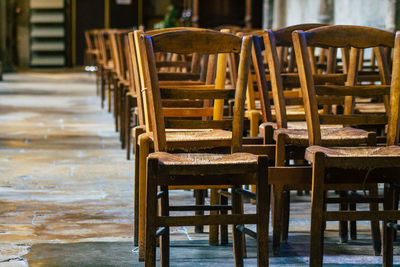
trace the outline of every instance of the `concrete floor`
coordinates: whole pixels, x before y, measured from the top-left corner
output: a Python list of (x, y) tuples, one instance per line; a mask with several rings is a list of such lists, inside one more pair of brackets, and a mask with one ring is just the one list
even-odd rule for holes
[[(64, 74), (45, 72), (31, 72), (20, 74), (6, 74), (0, 87), (0, 267), (9, 266), (140, 266), (133, 243), (133, 161), (125, 161), (125, 153), (120, 147), (111, 115), (100, 109), (99, 99), (95, 94), (94, 75), (70, 72)], [(233, 266), (232, 246), (208, 247), (207, 234), (194, 234), (192, 227), (172, 229), (171, 240), (171, 266)], [(373, 256), (368, 223), (358, 223), (359, 239), (345, 244), (338, 243), (337, 223), (329, 223), (326, 232), (324, 262), (326, 266), (380, 266), (381, 258)], [(309, 196), (292, 197), (289, 243), (282, 245), (282, 257), (270, 257), (271, 266), (307, 266), (309, 250)], [(193, 200), (189, 191), (177, 191), (171, 194), (171, 202), (185, 203)], [(248, 258), (245, 266), (255, 266), (255, 242), (248, 237)], [(250, 204), (246, 204), (246, 211), (255, 208)], [(395, 262), (400, 265), (400, 257), (395, 257)], [(395, 253), (400, 254), (397, 245)]]

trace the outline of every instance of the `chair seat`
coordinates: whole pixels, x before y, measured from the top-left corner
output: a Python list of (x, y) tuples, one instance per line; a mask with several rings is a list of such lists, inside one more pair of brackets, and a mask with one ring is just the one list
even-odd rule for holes
[[(306, 121), (288, 121), (287, 124), (288, 129), (297, 129), (306, 130), (307, 128), (307, 126)], [(340, 125), (321, 125), (322, 128), (330, 129), (331, 128), (342, 128), (342, 126)], [(272, 122), (267, 122), (262, 125), (271, 125), (275, 130), (278, 129), (277, 124), (278, 123)]]
[(311, 162), (314, 162), (314, 154), (318, 152), (324, 153), (325, 157), (329, 159), (329, 166), (334, 166), (342, 168), (368, 168), (366, 169), (382, 167), (400, 167), (400, 146), (371, 147), (336, 147), (330, 148), (319, 146), (311, 146), (306, 149), (305, 155), (305, 159)]
[(157, 158), (161, 164), (166, 165), (211, 165), (232, 164), (239, 165), (244, 164), (257, 164), (257, 156), (253, 154), (247, 153), (222, 154), (200, 153), (181, 153), (173, 154), (165, 152), (156, 152), (149, 155), (150, 158)]
[[(328, 146), (348, 146), (361, 144), (367, 142), (368, 132), (364, 130), (352, 128), (351, 127), (333, 128), (328, 127), (326, 128), (321, 127), (321, 144)], [(291, 129), (281, 128), (274, 131), (274, 139), (276, 142), (278, 134), (282, 133), (285, 134), (286, 143), (295, 145), (304, 146), (308, 146), (308, 134), (307, 129)]]
[[(174, 150), (175, 149), (182, 149), (186, 151), (184, 152), (189, 152), (197, 150), (200, 148), (205, 149), (209, 148), (224, 147), (231, 147), (232, 133), (229, 131), (222, 130), (204, 129), (167, 129), (166, 133), (166, 137), (168, 144), (168, 149)], [(153, 140), (153, 132), (148, 133), (150, 139)]]
[[(196, 183), (197, 185), (201, 184), (205, 185), (218, 184), (226, 185), (238, 179), (243, 181), (243, 174), (249, 174), (252, 178), (258, 167), (258, 158), (256, 155), (248, 153), (221, 154), (203, 153), (179, 153), (175, 154), (164, 152), (156, 152), (149, 155), (147, 159), (157, 159), (158, 161), (159, 170), (166, 175), (191, 175), (204, 177), (201, 183)], [(210, 176), (217, 175), (227, 176), (228, 180), (225, 179), (224, 182), (213, 180), (205, 177)], [(190, 184), (189, 181), (178, 182), (177, 180), (175, 185)], [(241, 184), (252, 184), (251, 179), (247, 182)]]
[(368, 103), (357, 103), (355, 106), (355, 111), (356, 113), (365, 114), (371, 113), (376, 114), (381, 113), (379, 114), (384, 114), (387, 112), (383, 103), (372, 103), (374, 104)]

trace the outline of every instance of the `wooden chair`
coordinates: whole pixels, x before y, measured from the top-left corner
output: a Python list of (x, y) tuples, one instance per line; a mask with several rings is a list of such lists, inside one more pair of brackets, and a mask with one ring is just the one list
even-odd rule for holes
[(106, 76), (107, 78), (106, 72), (103, 67), (104, 63), (103, 57), (103, 53), (101, 52), (100, 41), (100, 36), (101, 30), (97, 29), (93, 29), (95, 30), (92, 30), (93, 34), (93, 41), (94, 49), (98, 51), (96, 58), (96, 64), (97, 68), (96, 77), (96, 89), (97, 95), (100, 95), (101, 99), (101, 103), (102, 109), (104, 106), (106, 80)]
[[(285, 118), (289, 121), (305, 121), (304, 110), (301, 106), (301, 96), (299, 88), (299, 82), (297, 73), (295, 73), (295, 62), (294, 51), (291, 46), (291, 38), (290, 34), (293, 30), (300, 29), (310, 29), (323, 26), (327, 24), (310, 23), (312, 24), (300, 24), (287, 27), (273, 31), (277, 34), (277, 38), (283, 40), (274, 46), (277, 48), (274, 51), (276, 63), (279, 68), (279, 74), (282, 78), (283, 88), (283, 97), (281, 101), (288, 98), (290, 99), (285, 107), (285, 110), (278, 110), (278, 113), (282, 112), (286, 113)], [(278, 125), (281, 120), (280, 115), (275, 112), (276, 108), (271, 108), (271, 118), (268, 119), (269, 114), (265, 112), (266, 104), (263, 98), (266, 98), (260, 92), (265, 89), (260, 88), (266, 83), (261, 81), (256, 72), (250, 76), (246, 96), (246, 101), (247, 109), (245, 114), (250, 120), (250, 136), (257, 136), (259, 132), (259, 125), (261, 121), (266, 122), (274, 122), (279, 120)], [(272, 55), (265, 50), (263, 41), (261, 45), (262, 60), (266, 68), (266, 82), (271, 83), (268, 60)], [(262, 38), (265, 30), (257, 30), (250, 32)], [(268, 93), (268, 97), (277, 100), (273, 96), (273, 91), (264, 92), (264, 94)], [(317, 60), (326, 59), (320, 55), (325, 55), (324, 50), (322, 50)], [(258, 92), (254, 88), (254, 83), (257, 83)], [(256, 59), (253, 48), (253, 63)], [(256, 103), (259, 99), (261, 103), (259, 107)], [(260, 128), (264, 129), (265, 125)], [(284, 43), (284, 45), (279, 44)], [(327, 63), (323, 61), (322, 63)], [(272, 87), (267, 85), (267, 87)]]
[[(288, 47), (292, 48), (291, 34), (294, 30), (301, 29), (311, 29), (323, 26), (323, 24), (301, 24), (279, 29), (274, 31), (272, 30), (265, 31), (260, 39), (260, 44), (253, 46), (258, 49), (253, 50), (253, 63), (257, 60), (261, 60), (259, 55), (264, 49), (268, 69), (266, 79), (260, 74), (256, 77), (259, 84), (270, 82), (271, 92), (265, 92), (260, 95), (267, 99), (271, 95), (273, 99), (275, 115), (274, 118), (270, 115), (273, 120), (264, 117), (265, 122), (260, 126), (262, 134), (264, 138), (264, 143), (273, 143), (272, 137), (278, 129), (288, 130), (289, 129), (301, 129), (306, 133), (306, 127), (304, 111), (302, 107), (302, 102), (301, 93), (297, 90), (291, 90), (300, 86), (298, 74), (295, 72), (295, 64), (292, 59), (284, 60), (287, 56), (283, 56), (282, 48)], [(273, 215), (273, 247), (274, 255), (279, 255), (280, 241), (286, 242), (288, 235), (288, 230), (290, 203), (290, 190), (306, 190), (310, 189), (311, 176), (299, 181), (286, 184), (279, 182), (274, 184)], [(292, 154), (291, 159), (302, 162), (304, 153), (305, 146), (296, 145), (275, 150), (275, 166), (287, 166), (288, 171), (296, 172), (300, 172), (299, 176), (302, 177), (303, 169), (294, 168), (288, 164), (288, 158), (284, 153)], [(345, 75), (339, 74), (330, 74), (323, 77), (317, 73), (313, 75), (318, 78), (319, 83), (326, 81), (344, 84), (345, 79)], [(287, 105), (294, 105), (296, 112), (292, 113), (288, 112)], [(321, 99), (321, 104), (334, 103), (332, 100)], [(264, 114), (268, 114), (267, 105), (261, 105)], [(294, 55), (293, 48), (285, 53)], [(313, 63), (317, 62), (313, 56)], [(339, 99), (342, 104), (344, 99)], [(261, 85), (260, 88), (267, 87)]]
[[(144, 194), (139, 192), (145, 192), (146, 158), (153, 146), (154, 137), (151, 130), (147, 108), (147, 96), (141, 92), (144, 106), (143, 112), (146, 124), (145, 128), (135, 127), (133, 134), (135, 149), (135, 201), (135, 225), (137, 230), (135, 230), (135, 242), (138, 241), (139, 247), (139, 258), (143, 260), (144, 254), (144, 206), (138, 203), (145, 203)], [(189, 123), (188, 127), (182, 126), (184, 130), (178, 131), (174, 130), (168, 131), (166, 136), (169, 149), (177, 151), (200, 151), (206, 149), (226, 149), (230, 147), (232, 133), (229, 131), (216, 129), (216, 130), (207, 129), (201, 130), (189, 130), (186, 128), (192, 128)], [(206, 83), (211, 83), (203, 86), (195, 81), (160, 81), (163, 87), (171, 89), (184, 86), (194, 89), (212, 89), (216, 86), (212, 84), (215, 59), (211, 55), (207, 67), (209, 71), (206, 76)], [(170, 107), (166, 109), (166, 116), (195, 117), (214, 116), (214, 110), (207, 106), (205, 108), (197, 107), (187, 108), (180, 101), (178, 109)], [(145, 76), (141, 62), (144, 52), (139, 50), (139, 46), (133, 44), (141, 41), (139, 37), (143, 32), (138, 31), (129, 35), (129, 39), (131, 52), (136, 50), (136, 54), (132, 56), (137, 58), (140, 76), (141, 88), (146, 88), (144, 81), (141, 77)], [(218, 226), (212, 225), (210, 228), (210, 244), (218, 244)], [(211, 204), (215, 204), (219, 202), (219, 197), (216, 190), (212, 189), (210, 197)], [(221, 243), (227, 243), (227, 233), (224, 227), (221, 226)], [(224, 81), (223, 75), (217, 71), (217, 77)], [(252, 140), (244, 140), (247, 142), (261, 141), (262, 139)], [(203, 29), (195, 29), (191, 28), (192, 31), (206, 31)], [(222, 105), (220, 105), (218, 117), (222, 115), (221, 110)], [(159, 78), (163, 78), (164, 74), (159, 73)], [(197, 201), (201, 202), (201, 196), (199, 196)], [(143, 135), (144, 130), (149, 134)], [(219, 58), (220, 65), (223, 60)], [(197, 100), (186, 101), (190, 103)], [(220, 82), (223, 88), (224, 83)], [(188, 110), (183, 113), (183, 109)], [(199, 226), (198, 231), (202, 231)], [(173, 31), (172, 28), (167, 31)], [(170, 104), (170, 100), (166, 103)]]
[(97, 61), (96, 60), (97, 57), (99, 52), (95, 45), (95, 30), (86, 30), (84, 33), (86, 47), (84, 55), (84, 65), (87, 66), (96, 66)]
[[(322, 115), (318, 114), (317, 96), (323, 95), (334, 96), (367, 96), (378, 95), (387, 97), (389, 93), (386, 61), (382, 59), (382, 54), (383, 47), (394, 47), (394, 35), (389, 32), (372, 28), (357, 26), (327, 26), (305, 32), (301, 31), (293, 31), (293, 39), (306, 114), (308, 143), (312, 147), (306, 148), (305, 159), (312, 163), (313, 169), (310, 262), (310, 266), (322, 266), (323, 244), (323, 226), (325, 221), (336, 220), (371, 220), (372, 225), (379, 225), (378, 220), (384, 220), (384, 266), (392, 266), (392, 229), (387, 227), (387, 221), (399, 218), (400, 213), (396, 211), (378, 211), (378, 202), (384, 202), (384, 210), (391, 210), (393, 206), (393, 195), (390, 188), (386, 189), (383, 199), (378, 197), (377, 190), (370, 190), (378, 187), (377, 182), (391, 183), (396, 180), (397, 175), (393, 175), (393, 169), (400, 167), (400, 148), (392, 145), (397, 143), (398, 137), (399, 77), (399, 64), (394, 64), (390, 111), (388, 142), (386, 147), (373, 147), (373, 142), (369, 141), (368, 146), (346, 147), (339, 147), (345, 145), (357, 145), (354, 139), (348, 138), (349, 128), (330, 140), (325, 138), (326, 134), (320, 126), (325, 123), (337, 123), (347, 125), (384, 123), (388, 116), (380, 114), (348, 114), (338, 115), (326, 114)], [(308, 53), (307, 46), (318, 46), (339, 48), (344, 47), (351, 47), (349, 67), (349, 73), (346, 86), (322, 85), (315, 85)], [(330, 189), (343, 190), (360, 190), (370, 189), (369, 198), (364, 199), (365, 203), (370, 203), (370, 211), (326, 211), (325, 203), (333, 203), (330, 199), (326, 197), (325, 191)], [(359, 49), (374, 47), (375, 55), (381, 57), (378, 61), (378, 66), (382, 76), (381, 85), (357, 85), (357, 75), (359, 56)], [(342, 202), (358, 202), (354, 199), (345, 197), (338, 200)], [(334, 146), (339, 148), (327, 148), (321, 146)], [(368, 135), (366, 141), (373, 136)], [(387, 176), (382, 178), (382, 172)], [(395, 45), (400, 48), (398, 41)], [(379, 235), (375, 231), (374, 236)]]
[(130, 94), (127, 97), (127, 92), (134, 92), (134, 82), (130, 77), (132, 71), (130, 70), (131, 66), (129, 63), (129, 55), (128, 42), (126, 37), (129, 32), (128, 30), (116, 30), (110, 34), (110, 39), (112, 56), (114, 68), (113, 84), (114, 92), (114, 114), (116, 126), (116, 130), (119, 131), (120, 135), (121, 147), (124, 149), (126, 145), (126, 131), (129, 131), (130, 123), (126, 117), (129, 114), (126, 114), (127, 108), (124, 106), (129, 103), (129, 109), (135, 108), (137, 104), (136, 94)]
[[(100, 78), (101, 98), (101, 105), (103, 109), (105, 99), (107, 99), (108, 111), (111, 112), (112, 99), (111, 99), (113, 87), (112, 78), (112, 73), (114, 66), (111, 57), (109, 33), (113, 31), (112, 29), (103, 30), (97, 30), (97, 39), (99, 50), (99, 56), (100, 70), (99, 74)], [(107, 91), (107, 96), (106, 94)]]
[[(147, 76), (145, 81), (150, 110), (155, 152), (148, 157), (146, 216), (146, 266), (155, 266), (156, 235), (160, 236), (161, 266), (169, 266), (169, 227), (174, 226), (211, 224), (209, 225), (233, 224), (233, 235), (235, 262), (236, 266), (243, 266), (242, 234), (237, 226), (243, 224), (257, 224), (258, 236), (258, 266), (268, 266), (268, 231), (268, 209), (267, 158), (245, 153), (239, 153), (241, 149), (245, 92), (249, 62), (251, 36), (241, 38), (227, 34), (210, 31), (181, 31), (161, 34), (153, 36), (141, 36), (142, 42), (138, 46), (145, 45), (147, 56), (142, 58)], [(204, 99), (228, 99), (233, 91), (228, 89), (213, 89), (203, 88), (198, 90), (194, 89), (170, 88), (162, 89), (158, 82), (155, 58), (154, 53), (163, 51), (186, 54), (197, 52), (201, 54), (234, 53), (240, 52), (240, 59), (238, 76), (235, 93), (235, 111), (233, 120), (226, 120), (222, 118), (215, 120), (196, 120), (192, 121), (170, 120), (165, 120), (161, 98)], [(183, 208), (170, 206), (168, 198), (168, 187), (175, 185), (183, 186), (204, 185), (222, 186), (232, 184), (232, 215), (213, 215), (181, 216), (173, 217), (169, 216), (169, 210), (186, 210)], [(200, 129), (208, 128), (221, 129), (232, 129), (232, 154), (198, 154), (194, 153), (174, 154), (169, 154), (165, 128), (180, 128), (189, 126)], [(257, 183), (258, 192), (257, 199), (257, 213), (253, 215), (242, 214), (240, 198), (236, 191), (239, 185)], [(159, 197), (161, 201), (160, 210), (161, 216), (157, 216), (157, 202)], [(219, 207), (204, 207), (205, 211)], [(158, 185), (162, 191), (157, 192)], [(158, 226), (163, 228), (157, 231)]]
[(125, 92), (130, 85), (129, 80), (127, 76), (126, 65), (123, 54), (124, 49), (122, 45), (121, 38), (123, 35), (128, 33), (130, 31), (124, 30), (115, 30), (109, 33), (110, 51), (113, 68), (112, 73), (112, 81), (114, 93), (113, 96), (113, 110), (115, 123), (115, 127), (116, 131), (123, 132), (122, 127), (120, 127), (121, 122), (120, 119), (122, 102), (122, 98), (123, 92)]

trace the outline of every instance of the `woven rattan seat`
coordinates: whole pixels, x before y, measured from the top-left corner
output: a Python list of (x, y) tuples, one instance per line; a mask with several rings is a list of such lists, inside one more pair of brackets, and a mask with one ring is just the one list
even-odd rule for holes
[[(214, 129), (216, 130), (210, 129), (166, 129), (166, 140), (169, 146), (168, 151), (172, 151), (177, 148), (186, 152), (194, 152), (198, 149), (208, 149), (218, 147), (227, 147), (231, 143), (232, 137), (232, 133), (229, 131)], [(147, 133), (149, 138), (153, 143), (154, 137), (152, 132)]]
[[(169, 129), (166, 131), (166, 135), (167, 141), (192, 141), (215, 140), (231, 140), (232, 136), (232, 132), (231, 131), (219, 130), (208, 129), (200, 130), (193, 129), (187, 130), (184, 129), (180, 130), (173, 129)], [(152, 133), (149, 133), (150, 137), (151, 139), (152, 137)]]
[[(325, 128), (321, 127), (321, 136), (322, 138), (321, 143), (326, 146), (333, 146), (337, 145), (344, 146), (356, 145), (366, 143), (368, 139), (368, 132), (358, 129), (348, 127), (340, 128), (331, 128), (329, 127)], [(286, 143), (296, 145), (303, 146), (307, 146), (309, 141), (307, 129), (290, 129), (283, 128), (277, 129), (274, 133), (274, 140), (277, 140), (279, 134), (285, 134)]]
[[(306, 149), (305, 157), (307, 161), (313, 162), (314, 158), (314, 154), (317, 152), (323, 152), (325, 156), (330, 158), (330, 160), (337, 160), (337, 164), (342, 168), (365, 168), (367, 169), (381, 167), (396, 167), (400, 165), (400, 146), (370, 147), (351, 147), (329, 148), (318, 146), (311, 146)], [(355, 164), (354, 160), (358, 160)], [(350, 161), (345, 159), (352, 159)]]
[[(307, 128), (306, 121), (289, 121), (287, 124), (288, 129), (302, 129), (306, 130)], [(278, 129), (277, 123), (273, 122), (266, 122), (268, 123), (263, 123), (263, 125), (270, 125), (274, 129)], [(335, 128), (341, 128), (341, 125), (323, 125), (322, 128), (328, 128), (326, 129)], [(261, 126), (260, 127), (261, 129)]]
[(173, 154), (165, 152), (156, 152), (150, 154), (148, 158), (157, 158), (161, 164), (166, 165), (215, 165), (217, 166), (223, 164), (235, 165), (250, 164), (257, 164), (257, 156), (253, 154), (247, 153), (237, 153), (225, 155), (221, 154), (197, 153), (183, 153)]
[(375, 114), (380, 113), (385, 114), (386, 112), (385, 107), (383, 103), (373, 103), (375, 104), (367, 103), (357, 103), (355, 106), (355, 112), (358, 113), (364, 114), (365, 113), (373, 113)]

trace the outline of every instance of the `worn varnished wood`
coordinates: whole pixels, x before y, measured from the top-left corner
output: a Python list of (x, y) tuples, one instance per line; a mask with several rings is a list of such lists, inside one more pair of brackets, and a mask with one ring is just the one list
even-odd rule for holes
[[(196, 184), (207, 185), (207, 181), (222, 185), (234, 183), (243, 184), (253, 184), (257, 181), (254, 174), (257, 172), (257, 162), (251, 161), (253, 156), (249, 158), (249, 162), (238, 163), (210, 164), (189, 164), (184, 160), (181, 164), (175, 156), (170, 159), (167, 153), (157, 154), (149, 155), (158, 159), (157, 164), (158, 173), (164, 175), (159, 175), (155, 179), (156, 183), (147, 183), (147, 186), (152, 186), (156, 188), (157, 184), (162, 185), (188, 185), (188, 183), (197, 182)], [(173, 120), (165, 121), (162, 106), (162, 97), (158, 81), (154, 52), (158, 50), (152, 48), (157, 47), (165, 47), (161, 42), (153, 42), (159, 36), (146, 36), (142, 35), (144, 42), (140, 44), (144, 45), (148, 61), (147, 65), (143, 64), (144, 68), (149, 68), (147, 79), (145, 73), (144, 77), (146, 88), (145, 92), (148, 97), (148, 101), (152, 106), (148, 105), (154, 140), (154, 149), (157, 151), (168, 151), (168, 144), (165, 131), (166, 126), (175, 126), (173, 125), (167, 125)], [(235, 97), (235, 105), (233, 121), (230, 122), (230, 128), (233, 128), (232, 139), (232, 151), (237, 152), (241, 151), (243, 122), (244, 96), (249, 64), (251, 36), (241, 38), (233, 36), (239, 40), (239, 49), (236, 51), (241, 51)], [(212, 225), (225, 224), (260, 223), (257, 219), (257, 215), (220, 215), (200, 216), (178, 217), (157, 216), (153, 213), (146, 213), (155, 216), (155, 220), (146, 220), (146, 229), (150, 229), (154, 232), (155, 230), (154, 226), (191, 225), (195, 225), (208, 224)], [(193, 179), (169, 179), (168, 175), (199, 175), (198, 178), (203, 179), (203, 182)], [(153, 267), (154, 243), (152, 240), (151, 245), (146, 247), (147, 253), (151, 248), (152, 252), (148, 255), (152, 257), (149, 261)], [(147, 195), (147, 206), (151, 205), (156, 206), (155, 202), (154, 193), (152, 199)], [(217, 119), (209, 122), (201, 120), (197, 123), (212, 126), (210, 123), (220, 123)], [(213, 176), (207, 176), (210, 174), (218, 175), (225, 174), (220, 178), (227, 176), (228, 180), (221, 179), (217, 179)], [(235, 237), (234, 242), (234, 246), (238, 248), (242, 247), (239, 240)], [(176, 123), (176, 127), (182, 128), (184, 121)], [(196, 45), (188, 45), (191, 47), (197, 47), (202, 52), (204, 52), (201, 47)], [(191, 41), (197, 43), (202, 39), (196, 38)], [(236, 259), (241, 259), (237, 251)], [(203, 32), (198, 33), (202, 36), (207, 35)], [(264, 211), (268, 210), (268, 206), (264, 206)], [(215, 37), (215, 33), (210, 33), (210, 36)], [(223, 41), (226, 35), (221, 34)], [(172, 49), (176, 52), (176, 48), (172, 45)], [(262, 262), (262, 266), (266, 266), (265, 262)], [(183, 39), (188, 37), (180, 35)], [(248, 173), (254, 175), (242, 175)], [(268, 233), (262, 233), (264, 237)], [(146, 244), (149, 240), (147, 235)], [(178, 35), (173, 35), (175, 39)], [(222, 50), (223, 54), (227, 51)], [(235, 52), (234, 49), (229, 52)], [(211, 93), (210, 97), (214, 99)], [(153, 234), (149, 235), (154, 238)], [(158, 122), (162, 119), (162, 123)], [(170, 160), (174, 162), (170, 164)], [(236, 180), (232, 178), (236, 176)]]
[[(322, 266), (323, 246), (323, 230), (321, 226), (324, 220), (372, 220), (376, 228), (375, 220), (383, 220), (385, 224), (389, 219), (398, 219), (400, 215), (399, 211), (393, 211), (392, 200), (392, 192), (385, 189), (385, 198), (387, 202), (384, 206), (385, 211), (377, 211), (377, 204), (371, 199), (370, 211), (357, 212), (353, 211), (324, 211), (322, 204), (324, 200), (324, 192), (330, 185), (325, 183), (325, 174), (333, 168), (354, 169), (356, 173), (369, 170), (373, 168), (381, 168), (389, 171), (400, 166), (398, 147), (392, 146), (384, 148), (380, 148), (379, 152), (369, 153), (362, 152), (364, 148), (338, 148), (332, 149), (312, 146), (306, 150), (311, 152), (306, 154), (306, 158), (313, 163), (313, 192), (311, 234), (310, 266)], [(345, 42), (352, 47), (350, 55), (349, 73), (354, 72), (353, 77), (347, 81), (347, 86), (356, 86), (356, 77), (359, 66), (357, 59), (359, 55), (358, 48), (374, 47), (384, 45), (393, 47), (393, 35), (374, 29), (359, 27), (355, 27), (350, 38), (350, 26), (346, 26), (343, 34), (338, 32), (338, 37), (331, 38), (334, 47), (341, 47)], [(392, 249), (393, 233), (384, 226), (384, 239), (383, 262), (385, 266), (391, 266), (393, 259)], [(322, 33), (322, 29), (309, 32), (302, 36), (307, 41), (311, 40), (308, 44), (316, 44), (328, 46), (328, 40), (322, 41), (321, 37), (329, 38), (323, 35), (327, 32), (334, 34), (335, 26)], [(385, 61), (382, 56), (384, 49), (376, 48), (375, 55), (382, 58), (377, 60), (381, 74), (381, 84), (388, 85), (388, 68), (384, 67)], [(380, 176), (383, 180), (367, 180), (372, 184), (372, 189), (376, 188), (376, 182), (385, 180), (390, 183), (397, 175), (391, 176), (390, 174), (384, 177)], [(397, 124), (398, 114), (389, 113), (389, 128), (391, 123)], [(398, 90), (391, 87), (391, 100), (398, 101)], [(388, 145), (393, 145), (397, 137), (394, 130)], [(394, 64), (392, 81), (396, 81), (398, 73)], [(342, 180), (336, 181), (345, 185), (351, 181)], [(375, 251), (379, 251), (378, 243), (374, 242)], [(357, 118), (353, 117), (348, 123), (355, 123)], [(358, 178), (361, 182), (369, 172)], [(373, 232), (375, 239), (379, 236), (378, 232)], [(300, 34), (295, 34), (294, 38), (301, 38)], [(364, 122), (369, 120), (364, 117), (360, 117)], [(376, 192), (372, 192), (371, 196), (376, 196)], [(346, 114), (351, 114), (349, 107)], [(337, 26), (336, 30), (344, 30)], [(392, 122), (392, 116), (396, 119)]]

